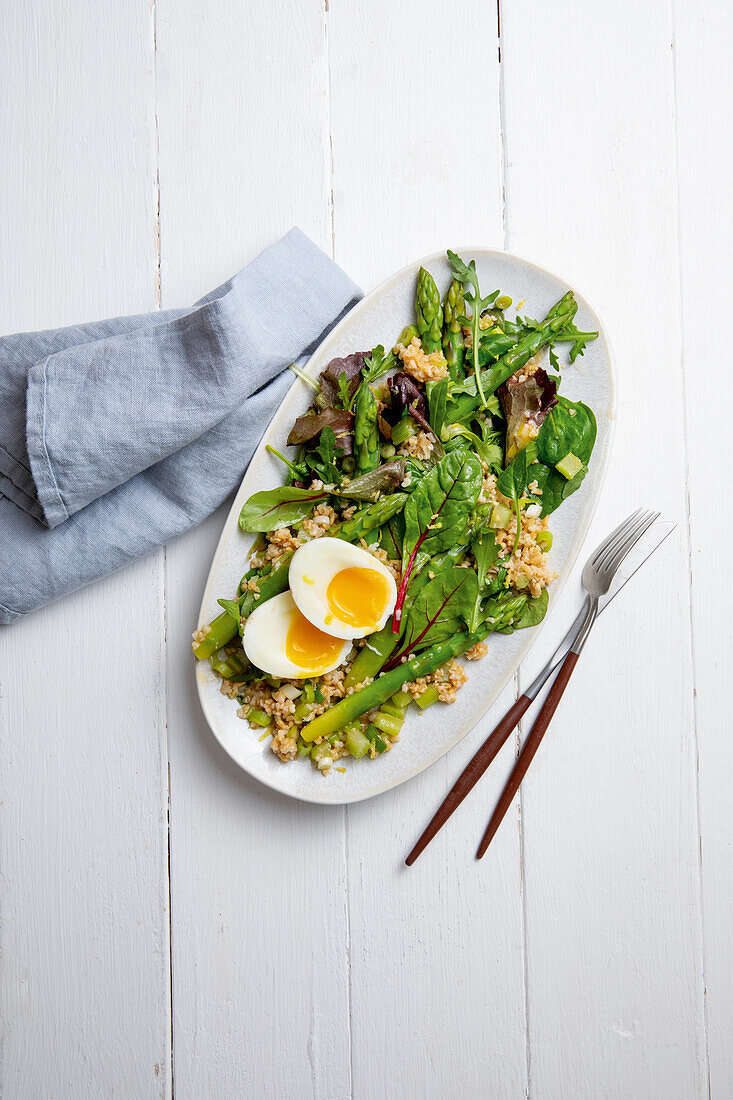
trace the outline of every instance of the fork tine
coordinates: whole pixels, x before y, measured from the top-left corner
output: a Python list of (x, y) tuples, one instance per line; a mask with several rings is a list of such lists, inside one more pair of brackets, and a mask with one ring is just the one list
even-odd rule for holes
[(602, 556), (618, 539), (622, 539), (633, 524), (641, 515), (642, 509), (637, 509), (612, 531), (597, 547), (591, 559), (592, 566), (596, 566)]
[(646, 510), (639, 509), (630, 520), (620, 534), (613, 539), (609, 543), (602, 553), (595, 558), (594, 567), (597, 572), (604, 571), (607, 567), (608, 562), (612, 559), (620, 546), (624, 545), (629, 537), (635, 534), (645, 520), (648, 513)]
[(610, 572), (614, 574), (633, 547), (659, 517), (662, 513), (649, 511), (647, 514), (639, 530), (637, 530), (633, 536), (629, 535), (627, 541), (618, 549), (606, 568)]

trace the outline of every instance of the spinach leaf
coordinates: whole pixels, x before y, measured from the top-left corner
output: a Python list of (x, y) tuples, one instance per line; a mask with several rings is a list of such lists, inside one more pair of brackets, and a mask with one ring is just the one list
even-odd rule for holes
[(553, 467), (549, 467), (539, 461), (532, 468), (532, 475), (531, 480), (536, 480), (541, 491), (541, 495), (534, 497), (542, 506), (542, 516), (547, 516), (559, 507), (561, 503), (578, 489), (588, 471), (588, 467), (585, 464), (574, 478), (568, 480)]
[(482, 485), (483, 473), (480, 460), (474, 455), (460, 449), (445, 455), (421, 480), (411, 494), (405, 507), (405, 536), (403, 542), (403, 574), (393, 618), (393, 632), (398, 633), (400, 628), (402, 607), (418, 554), (433, 555), (465, 540), (470, 518)]
[(518, 549), (521, 530), (521, 508), (520, 501), (529, 483), (534, 479), (537, 466), (532, 465), (537, 457), (538, 446), (536, 441), (530, 441), (516, 456), (497, 478), (497, 487), (500, 492), (512, 500), (517, 522), (517, 528), (514, 546), (514, 552)]
[(256, 493), (247, 500), (240, 511), (239, 526), (244, 532), (267, 532), (299, 522), (308, 516), (316, 504), (327, 499), (328, 492), (285, 486)]
[(411, 601), (406, 613), (405, 627), (398, 652), (391, 657), (387, 667), (395, 667), (403, 657), (451, 637), (462, 629), (473, 613), (477, 597), (478, 586), (475, 570), (454, 566), (427, 580)]
[(494, 533), (490, 530), (481, 530), (471, 540), (470, 547), (476, 562), (477, 576), (477, 591), (474, 606), (469, 624), (469, 630), (473, 631), (478, 627), (480, 620), (481, 600), (483, 595), (489, 569), (498, 561), (500, 549), (496, 542)]
[(557, 404), (549, 411), (542, 424), (537, 438), (538, 458), (549, 466), (554, 466), (568, 454), (572, 453), (587, 466), (594, 446), (597, 430), (596, 419), (591, 409), (581, 402), (575, 402), (558, 395)]
[(436, 382), (428, 382), (426, 387), (429, 411), (429, 422), (436, 439), (440, 441), (446, 417), (446, 406), (450, 379), (446, 377)]
[(407, 464), (404, 459), (395, 459), (383, 464), (379, 467), (354, 478), (341, 488), (337, 488), (336, 493), (341, 497), (355, 500), (374, 501), (382, 494), (388, 494), (398, 487), (404, 478)]
[(521, 629), (531, 627), (539, 624), (544, 618), (547, 610), (549, 597), (548, 589), (545, 587), (537, 598), (528, 597), (526, 604), (513, 624), (515, 629)]

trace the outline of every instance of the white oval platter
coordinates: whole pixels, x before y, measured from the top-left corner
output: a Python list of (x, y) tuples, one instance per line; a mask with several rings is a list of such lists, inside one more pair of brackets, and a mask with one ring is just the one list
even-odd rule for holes
[[(378, 795), (410, 779), (438, 760), (473, 728), (509, 680), (536, 639), (538, 628), (488, 637), (489, 651), (483, 660), (465, 664), (469, 678), (452, 705), (437, 704), (422, 713), (411, 707), (399, 741), (385, 755), (356, 761), (346, 756), (324, 777), (306, 758), (282, 764), (269, 748), (270, 737), (260, 741), (247, 722), (237, 717), (237, 704), (219, 692), (220, 681), (206, 661), (196, 662), (197, 685), (202, 708), (213, 733), (227, 753), (248, 773), (272, 788), (297, 799), (320, 804), (345, 804)], [(580, 488), (550, 518), (554, 539), (550, 563), (560, 575), (551, 588), (550, 609), (584, 542), (609, 461), (615, 416), (615, 392), (611, 352), (601, 321), (586, 300), (575, 291), (578, 308), (576, 323), (581, 330), (599, 330), (599, 338), (590, 343), (576, 367), (564, 368), (562, 393), (591, 405), (597, 417), (598, 434), (589, 472)], [(243, 502), (253, 493), (283, 483), (282, 465), (265, 450), (267, 442), (281, 450), (294, 419), (308, 407), (310, 390), (301, 380), (296, 379), (267, 429), (243, 479), (219, 540), (202, 600), (199, 623), (206, 623), (220, 612), (216, 597), (232, 597), (246, 566), (251, 537), (240, 532), (237, 521)], [(412, 321), (416, 274), (422, 264), (433, 273), (442, 295), (450, 281), (450, 268), (442, 252), (412, 263), (369, 294), (336, 326), (309, 360), (307, 372), (315, 377), (332, 358), (393, 341), (405, 325)], [(521, 314), (541, 319), (568, 288), (567, 283), (537, 265), (507, 253), (479, 248), (462, 248), (458, 253), (466, 260), (475, 259), (483, 294), (497, 288), (521, 305)]]

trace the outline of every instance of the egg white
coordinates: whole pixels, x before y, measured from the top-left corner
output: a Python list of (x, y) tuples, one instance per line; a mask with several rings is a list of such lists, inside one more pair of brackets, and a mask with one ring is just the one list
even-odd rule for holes
[(287, 634), (297, 609), (290, 592), (286, 591), (270, 599), (252, 612), (245, 623), (242, 642), (245, 653), (250, 662), (262, 671), (274, 676), (295, 679), (321, 675), (333, 670), (345, 661), (352, 647), (351, 638), (344, 641), (336, 658), (332, 662), (309, 668), (293, 663), (286, 653)]
[[(336, 538), (322, 537), (308, 542), (296, 550), (291, 561), (289, 572), (289, 582), (294, 601), (306, 618), (321, 630), (338, 638), (361, 638), (382, 628), (393, 611), (397, 594), (394, 578), (386, 566), (365, 550)], [(383, 575), (388, 587), (388, 599), (383, 612), (377, 624), (367, 624), (361, 628), (340, 620), (330, 606), (327, 594), (328, 586), (335, 574), (344, 569), (356, 567), (374, 570)]]

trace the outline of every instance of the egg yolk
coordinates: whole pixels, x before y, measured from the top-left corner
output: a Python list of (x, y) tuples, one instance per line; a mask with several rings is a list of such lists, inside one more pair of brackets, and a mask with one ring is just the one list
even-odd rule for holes
[(344, 644), (343, 640), (335, 638), (321, 631), (300, 613), (295, 611), (286, 636), (285, 652), (288, 659), (306, 672), (316, 672), (321, 668), (333, 663), (338, 657)]
[(327, 598), (331, 610), (338, 619), (348, 625), (361, 629), (377, 626), (389, 601), (390, 590), (388, 582), (379, 571), (360, 567), (350, 567), (341, 570), (332, 577), (327, 589)]

